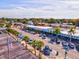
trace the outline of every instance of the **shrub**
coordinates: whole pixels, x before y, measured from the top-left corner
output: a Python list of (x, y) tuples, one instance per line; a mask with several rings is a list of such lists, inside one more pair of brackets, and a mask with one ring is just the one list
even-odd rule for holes
[(28, 36), (24, 36), (23, 40), (26, 41), (30, 40), (29, 39), (29, 37)]
[(18, 36), (19, 32), (17, 32), (17, 31), (12, 29), (8, 29), (7, 31), (15, 35), (16, 36)]

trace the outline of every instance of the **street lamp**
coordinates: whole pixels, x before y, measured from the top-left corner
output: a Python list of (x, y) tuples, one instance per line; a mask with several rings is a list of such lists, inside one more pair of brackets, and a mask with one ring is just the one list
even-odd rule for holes
[(67, 55), (67, 51), (65, 49), (65, 58), (63, 59), (66, 59)]
[(67, 44), (64, 48), (65, 52), (65, 58), (63, 59), (66, 59), (67, 55), (67, 53), (69, 50), (69, 48)]

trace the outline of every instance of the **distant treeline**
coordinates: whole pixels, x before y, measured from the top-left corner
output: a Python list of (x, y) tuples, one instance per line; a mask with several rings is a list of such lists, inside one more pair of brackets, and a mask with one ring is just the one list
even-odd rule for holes
[(6, 18), (2, 17), (1, 19), (0, 17), (0, 20), (4, 21), (2, 20), (7, 21), (13, 22), (11, 21), (16, 22), (28, 23), (26, 22), (31, 21), (34, 23), (72, 23), (74, 25), (79, 23), (79, 19), (60, 19), (48, 18), (50, 19), (44, 18), (22, 18), (24, 19), (18, 18)]

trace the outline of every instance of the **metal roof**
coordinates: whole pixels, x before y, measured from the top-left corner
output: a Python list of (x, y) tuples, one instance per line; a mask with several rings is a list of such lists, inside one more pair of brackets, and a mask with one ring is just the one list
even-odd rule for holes
[(27, 25), (27, 27), (35, 28), (42, 29), (52, 29), (52, 27), (48, 27), (38, 26), (31, 25)]
[(4, 27), (0, 27), (0, 30), (6, 30), (8, 28)]

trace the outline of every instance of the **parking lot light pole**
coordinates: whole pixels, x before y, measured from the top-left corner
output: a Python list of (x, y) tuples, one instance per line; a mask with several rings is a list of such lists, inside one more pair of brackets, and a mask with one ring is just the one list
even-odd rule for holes
[(67, 51), (65, 49), (65, 58), (63, 59), (66, 59), (67, 55)]

